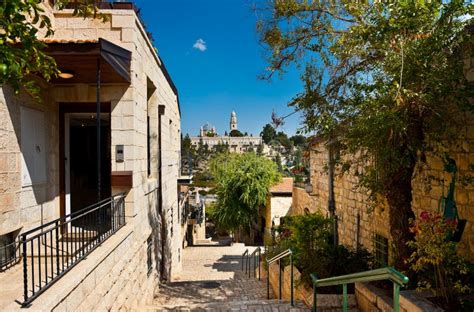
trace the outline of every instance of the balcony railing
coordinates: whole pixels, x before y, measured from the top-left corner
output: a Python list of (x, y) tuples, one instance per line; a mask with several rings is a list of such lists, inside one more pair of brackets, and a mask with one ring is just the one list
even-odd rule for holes
[(105, 240), (125, 225), (125, 194), (121, 193), (78, 211), (55, 220), (21, 234), (20, 240), (23, 265), (24, 300), (22, 305), (26, 306), (89, 254)]

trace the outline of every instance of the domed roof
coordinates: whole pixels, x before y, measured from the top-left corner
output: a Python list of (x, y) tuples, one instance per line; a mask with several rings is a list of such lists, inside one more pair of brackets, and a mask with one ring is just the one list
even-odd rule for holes
[(213, 126), (208, 122), (206, 122), (203, 126), (203, 130), (207, 131), (211, 131), (213, 128)]
[(231, 117), (236, 117), (236, 115), (235, 111), (232, 111), (231, 113)]

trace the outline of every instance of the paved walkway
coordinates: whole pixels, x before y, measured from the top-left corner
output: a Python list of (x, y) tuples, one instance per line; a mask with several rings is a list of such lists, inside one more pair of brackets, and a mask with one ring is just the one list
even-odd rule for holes
[[(153, 305), (148, 308), (155, 311), (292, 311), (296, 312), (303, 311), (309, 311), (302, 303), (298, 303), (294, 308), (287, 302), (281, 302), (274, 299), (266, 300), (266, 283), (253, 277), (245, 276), (241, 270), (241, 255), (247, 247), (239, 243), (232, 246), (199, 246), (185, 248), (183, 254), (183, 269), (180, 275), (176, 277), (174, 281), (157, 289)], [(254, 251), (251, 246), (248, 251)]]

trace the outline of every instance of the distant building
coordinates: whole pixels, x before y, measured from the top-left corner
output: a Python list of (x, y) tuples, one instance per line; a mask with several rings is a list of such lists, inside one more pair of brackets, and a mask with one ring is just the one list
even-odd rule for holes
[[(208, 123), (201, 127), (199, 136), (191, 137), (191, 144), (197, 148), (201, 141), (201, 144), (206, 145), (211, 149), (218, 145), (228, 145), (230, 152), (241, 153), (251, 151), (256, 151), (258, 147), (262, 145), (263, 143), (262, 137), (245, 136), (218, 135), (215, 128)], [(238, 131), (237, 120), (236, 112), (232, 111), (230, 119), (230, 123), (229, 132), (234, 131)]]

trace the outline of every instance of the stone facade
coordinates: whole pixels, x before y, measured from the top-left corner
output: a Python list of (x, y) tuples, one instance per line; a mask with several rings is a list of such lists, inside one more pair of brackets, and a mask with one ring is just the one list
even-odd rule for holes
[[(390, 234), (388, 208), (383, 204), (377, 207), (372, 207), (369, 203), (367, 195), (357, 187), (357, 177), (352, 173), (341, 175), (336, 169), (334, 176), (334, 183), (335, 209), (338, 220), (338, 230), (339, 242), (349, 247), (355, 248), (360, 243), (369, 250), (373, 250), (374, 236), (376, 234), (391, 240)], [(319, 141), (311, 146), (309, 155), (310, 169), (310, 178), (313, 190), (311, 194), (306, 194), (303, 189), (295, 188), (293, 195), (293, 202), (291, 214), (302, 214), (307, 207), (310, 212), (318, 211), (329, 216), (328, 205), (329, 194), (328, 169), (328, 152), (324, 142)], [(425, 164), (419, 164), (417, 172), (412, 181), (413, 193), (412, 207), (417, 217), (422, 211), (437, 212), (440, 198), (448, 193), (448, 187), (452, 177), (444, 171), (444, 166), (440, 159), (428, 156)], [(457, 119), (462, 126), (456, 133), (458, 141), (452, 142), (449, 154), (456, 162), (458, 170), (459, 178), (473, 176), (474, 152), (474, 115), (467, 113), (460, 113)], [(462, 183), (458, 180), (455, 191), (455, 198), (460, 218), (468, 220), (461, 240), (458, 244), (458, 252), (472, 261), (474, 260), (474, 185)], [(466, 74), (469, 79), (474, 79), (474, 60), (465, 60)]]
[[(110, 155), (112, 172), (132, 172), (132, 187), (112, 186), (111, 194), (126, 191), (125, 206), (127, 224), (34, 301), (30, 309), (37, 310), (41, 307), (72, 311), (78, 310), (131, 308), (150, 299), (152, 291), (160, 277), (160, 262), (166, 263), (164, 278), (170, 279), (181, 270), (181, 226), (178, 212), (177, 185), (180, 157), (180, 135), (181, 119), (177, 93), (142, 25), (133, 9), (114, 9), (101, 11), (110, 18), (106, 22), (73, 17), (71, 10), (56, 11), (46, 5), (47, 12), (52, 18), (52, 24), (55, 29), (53, 41), (73, 43), (82, 40), (93, 42), (103, 38), (131, 52), (131, 84), (113, 83), (103, 83), (101, 87), (101, 101), (110, 103)], [(38, 102), (23, 93), (17, 96), (6, 86), (0, 89), (0, 235), (11, 233), (20, 233), (60, 217), (60, 152), (59, 107), (70, 104), (91, 103), (96, 102), (96, 85), (87, 83), (59, 84), (40, 82), (42, 87), (42, 101)], [(44, 114), (45, 142), (44, 146), (46, 175), (45, 182), (22, 185), (21, 121), (20, 114), (21, 107), (29, 107)], [(151, 273), (147, 269), (147, 238), (153, 241), (153, 258)], [(117, 161), (114, 149), (117, 145), (124, 145), (124, 161)], [(13, 271), (20, 269), (18, 265), (0, 274), (0, 280), (11, 275)], [(160, 197), (162, 201), (164, 221), (157, 209)], [(9, 310), (20, 307), (12, 301), (19, 296), (4, 304), (9, 306)], [(158, 161), (161, 154), (161, 186), (159, 180)], [(165, 256), (160, 253), (160, 244), (165, 241)], [(147, 93), (150, 83), (156, 88), (152, 94)], [(157, 142), (159, 125), (161, 129), (161, 142)], [(165, 227), (165, 237), (161, 236), (160, 225)], [(24, 281), (20, 278), (9, 283), (20, 284)], [(159, 105), (165, 110), (160, 116)], [(148, 156), (148, 143), (152, 152)], [(148, 174), (148, 162), (152, 170)], [(147, 130), (147, 121), (151, 124)]]
[[(251, 151), (257, 151), (257, 148), (263, 144), (263, 139), (260, 137), (246, 136), (238, 137), (234, 137), (226, 135), (218, 135), (215, 128), (207, 124), (203, 127), (201, 127), (199, 136), (191, 137), (191, 144), (196, 148), (200, 145), (198, 144), (207, 145), (211, 149), (218, 145), (228, 145), (229, 151), (236, 153), (241, 153)], [(237, 117), (235, 112), (232, 112), (229, 124), (230, 128), (229, 132), (237, 129)], [(209, 133), (212, 136), (208, 136)]]

